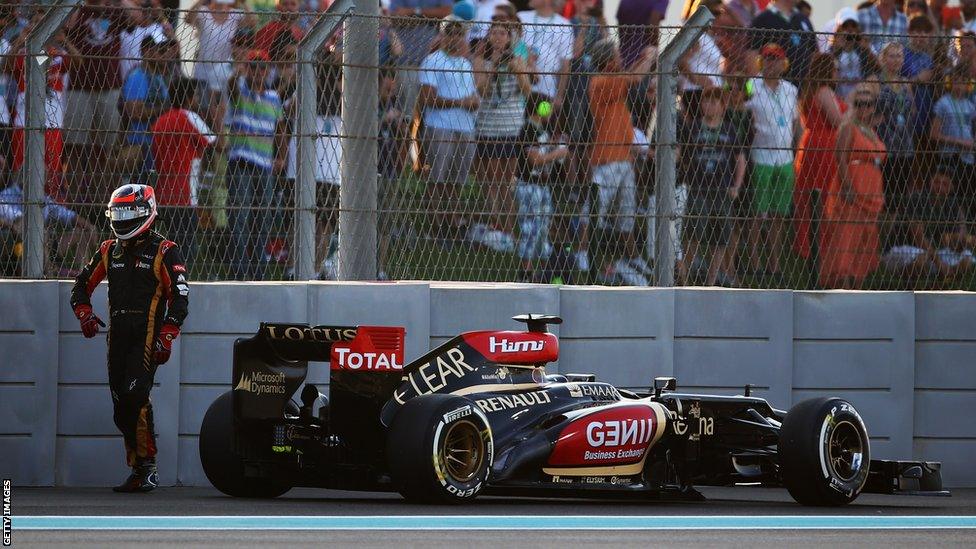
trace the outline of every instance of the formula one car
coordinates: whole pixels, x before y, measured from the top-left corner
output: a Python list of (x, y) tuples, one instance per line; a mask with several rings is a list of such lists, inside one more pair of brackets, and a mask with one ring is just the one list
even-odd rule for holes
[[(232, 388), (209, 407), (202, 424), (199, 441), (202, 466), (213, 485), (228, 496), (275, 498), (295, 486), (372, 491), (397, 491), (409, 500), (445, 503), (468, 502), (480, 494), (587, 497), (591, 496), (702, 499), (695, 486), (759, 485), (784, 486), (799, 504), (832, 506), (850, 503), (862, 492), (943, 495), (940, 463), (872, 460), (866, 426), (853, 405), (839, 398), (818, 398), (800, 402), (787, 413), (750, 394), (732, 397), (677, 392), (675, 378), (656, 378), (647, 391), (622, 389), (596, 380), (593, 374), (552, 374), (544, 366), (558, 358), (558, 339), (546, 329), (562, 319), (544, 315), (520, 315), (514, 319), (527, 324), (527, 331), (475, 331), (460, 335), (404, 366), (404, 328), (368, 326), (317, 326), (264, 323), (254, 337), (235, 342)], [(328, 394), (305, 381), (308, 361), (330, 362)], [(302, 404), (290, 400), (298, 392)]]

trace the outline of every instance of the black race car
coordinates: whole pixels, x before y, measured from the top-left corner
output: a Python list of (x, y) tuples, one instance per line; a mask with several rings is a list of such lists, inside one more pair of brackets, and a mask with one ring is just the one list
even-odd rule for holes
[[(397, 491), (412, 501), (461, 503), (483, 494), (589, 497), (620, 497), (701, 499), (694, 486), (762, 485), (785, 486), (797, 502), (810, 505), (844, 505), (863, 492), (948, 495), (942, 488), (940, 463), (872, 460), (866, 426), (854, 406), (842, 399), (825, 397), (802, 401), (788, 412), (776, 409), (745, 386), (741, 397), (677, 393), (675, 378), (656, 378), (648, 391), (628, 390), (597, 381), (593, 374), (550, 374), (544, 366), (558, 358), (558, 341), (546, 326), (562, 322), (557, 316), (521, 315), (514, 319), (527, 324), (527, 331), (476, 331), (460, 335), (404, 366), (404, 328), (262, 324), (256, 336), (234, 343), (233, 388), (213, 402), (203, 420), (199, 440), (202, 465), (212, 485), (231, 497), (277, 497), (295, 486), (372, 491)], [(329, 396), (305, 381), (308, 361), (330, 362)]]

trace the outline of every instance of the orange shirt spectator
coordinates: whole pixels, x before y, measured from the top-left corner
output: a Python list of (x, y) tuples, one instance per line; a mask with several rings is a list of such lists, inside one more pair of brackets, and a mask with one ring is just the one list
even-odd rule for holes
[(599, 74), (591, 77), (589, 95), (594, 127), (594, 144), (592, 150), (591, 164), (595, 166), (613, 162), (629, 160), (631, 145), (633, 141), (633, 124), (631, 120), (631, 114), (627, 105), (627, 95), (631, 84), (627, 76), (612, 74)]

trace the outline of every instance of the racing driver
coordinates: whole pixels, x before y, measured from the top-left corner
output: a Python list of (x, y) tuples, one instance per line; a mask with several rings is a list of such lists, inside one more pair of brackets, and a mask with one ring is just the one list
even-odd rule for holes
[(177, 245), (151, 229), (158, 212), (153, 188), (145, 185), (126, 184), (112, 192), (106, 213), (116, 238), (104, 241), (75, 281), (71, 295), (71, 304), (85, 338), (93, 338), (105, 324), (93, 312), (89, 297), (100, 281), (107, 276), (110, 323), (108, 329), (108, 374), (114, 410), (114, 422), (123, 435), (128, 466), (132, 469), (131, 475), (121, 484), (112, 489), (117, 492), (148, 492), (157, 486), (156, 449), (152, 407), (149, 396), (157, 366), (168, 362), (173, 343), (188, 312), (188, 289), (185, 266)]

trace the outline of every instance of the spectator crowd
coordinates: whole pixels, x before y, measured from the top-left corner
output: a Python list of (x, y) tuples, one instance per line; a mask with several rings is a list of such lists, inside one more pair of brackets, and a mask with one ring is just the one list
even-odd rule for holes
[[(655, 148), (673, 146), (677, 154), (677, 281), (682, 284), (783, 287), (800, 283), (823, 288), (865, 288), (879, 272), (904, 281), (956, 281), (973, 270), (976, 220), (976, 0), (949, 7), (944, 0), (874, 0), (843, 8), (819, 31), (810, 22), (812, 4), (801, 0), (686, 0), (684, 18), (703, 5), (717, 17), (679, 62), (677, 142), (658, 143), (655, 133), (658, 44), (677, 30), (660, 26), (670, 0), (620, 0), (615, 30), (606, 25), (602, 0), (384, 0), (378, 36), (380, 221), (379, 278), (386, 278), (392, 239), (405, 239), (400, 255), (428, 247), (441, 257), (480, 255), (511, 264), (517, 281), (652, 285), (655, 254)], [(44, 128), (46, 275), (70, 276), (104, 227), (101, 204), (113, 188), (127, 181), (155, 186), (165, 227), (200, 277), (255, 279), (288, 278), (296, 172), (297, 48), (316, 12), (329, 3), (277, 0), (273, 11), (239, 0), (199, 0), (181, 14), (153, 0), (86, 0), (48, 44)], [(25, 40), (44, 8), (0, 3), (0, 263), (20, 252), (24, 216)], [(343, 43), (356, 37), (336, 33), (316, 57), (316, 262), (322, 278), (336, 278), (342, 151)], [(398, 212), (398, 199), (414, 193), (409, 212)]]

